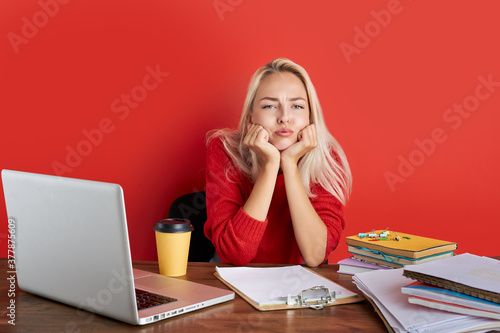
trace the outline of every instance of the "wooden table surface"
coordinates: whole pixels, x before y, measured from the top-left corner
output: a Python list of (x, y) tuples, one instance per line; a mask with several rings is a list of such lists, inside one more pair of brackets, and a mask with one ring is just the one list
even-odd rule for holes
[[(326, 307), (321, 310), (306, 309), (283, 310), (264, 312), (258, 311), (237, 295), (234, 300), (144, 326), (133, 326), (84, 311), (21, 291), (17, 286), (13, 290), (8, 279), (7, 259), (0, 258), (1, 275), (0, 292), (0, 332), (120, 332), (124, 331), (145, 332), (227, 332), (323, 332), (327, 331), (344, 332), (358, 331), (363, 332), (387, 332), (387, 330), (369, 302), (365, 300), (359, 303)], [(179, 278), (222, 288), (227, 288), (213, 274), (216, 264), (190, 262), (186, 275)], [(337, 274), (338, 265), (323, 265), (313, 270), (331, 280), (353, 291), (358, 292), (349, 275)], [(158, 273), (157, 262), (134, 262), (133, 267)], [(6, 307), (15, 300), (15, 326), (8, 323), (10, 310)], [(270, 265), (251, 265), (262, 267)]]

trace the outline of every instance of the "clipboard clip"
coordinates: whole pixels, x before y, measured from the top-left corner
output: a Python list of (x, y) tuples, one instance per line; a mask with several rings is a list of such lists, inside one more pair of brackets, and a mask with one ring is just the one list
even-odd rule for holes
[(335, 296), (336, 295), (335, 291), (330, 293), (328, 288), (321, 286), (315, 286), (308, 289), (303, 290), (298, 296), (288, 295), (287, 300), (287, 305), (292, 306), (310, 307), (317, 310), (322, 309), (325, 305), (334, 303), (336, 299)]

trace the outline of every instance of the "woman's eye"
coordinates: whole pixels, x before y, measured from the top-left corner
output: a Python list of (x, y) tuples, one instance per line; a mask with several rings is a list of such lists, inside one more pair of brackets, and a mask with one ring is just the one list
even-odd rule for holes
[(267, 105), (263, 106), (263, 109), (273, 109), (274, 107), (274, 105)]
[(295, 105), (291, 107), (294, 109), (304, 109), (304, 107), (300, 105)]

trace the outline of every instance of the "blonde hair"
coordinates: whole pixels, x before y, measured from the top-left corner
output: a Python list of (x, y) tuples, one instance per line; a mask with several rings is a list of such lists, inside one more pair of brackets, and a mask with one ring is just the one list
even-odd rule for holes
[(345, 205), (350, 194), (352, 183), (352, 177), (346, 156), (339, 144), (327, 129), (320, 104), (314, 87), (306, 71), (299, 65), (285, 58), (277, 58), (257, 70), (250, 81), (239, 125), (237, 130), (225, 129), (209, 132), (208, 137), (208, 142), (215, 137), (221, 137), (225, 149), (236, 165), (254, 182), (259, 170), (258, 158), (255, 153), (242, 143), (248, 131), (248, 125), (251, 121), (253, 104), (257, 90), (264, 78), (275, 73), (289, 72), (295, 75), (303, 82), (308, 96), (310, 113), (310, 122), (316, 125), (318, 146), (304, 155), (299, 161), (298, 166), (302, 181), (307, 191), (309, 197), (315, 197), (311, 190), (313, 184), (319, 184)]

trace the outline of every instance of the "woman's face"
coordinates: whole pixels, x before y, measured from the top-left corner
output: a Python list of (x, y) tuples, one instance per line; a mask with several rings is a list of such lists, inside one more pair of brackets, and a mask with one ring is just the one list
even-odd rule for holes
[(298, 139), (298, 133), (305, 127), (310, 124), (309, 117), (310, 112), (309, 107), (309, 103), (304, 85), (298, 77), (289, 72), (271, 74), (262, 80), (256, 94), (253, 104), (251, 122), (260, 125), (269, 133), (269, 142), (281, 151), (296, 143)]

